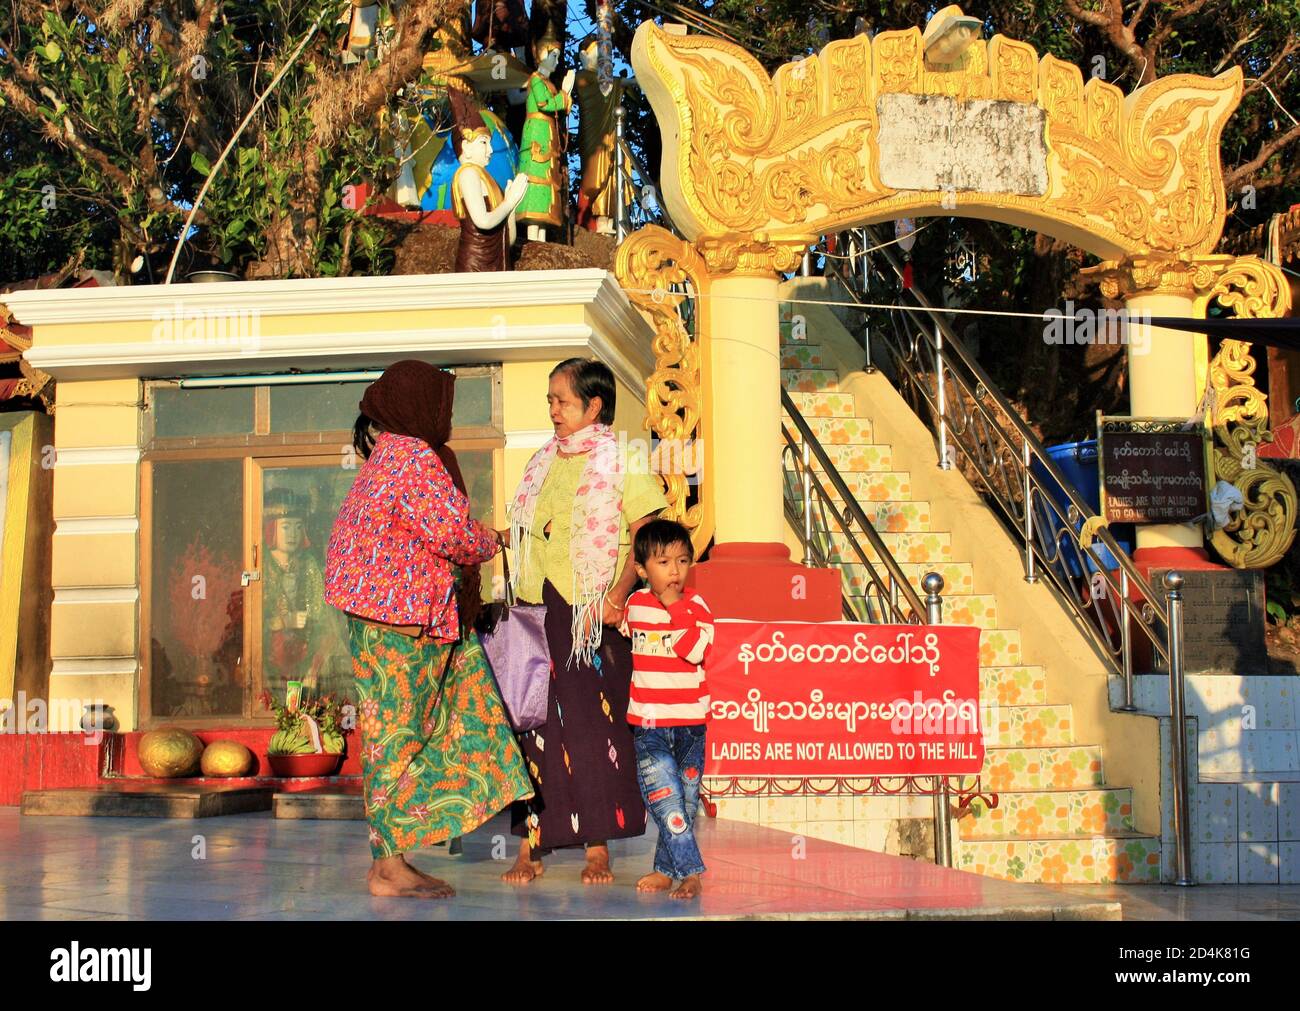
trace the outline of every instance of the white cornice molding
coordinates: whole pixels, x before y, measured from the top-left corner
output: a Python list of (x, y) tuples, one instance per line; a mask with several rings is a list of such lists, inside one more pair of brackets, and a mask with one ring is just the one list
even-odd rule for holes
[(116, 657), (92, 657), (82, 658), (57, 656), (52, 658), (51, 677), (135, 675), (138, 671), (138, 661), (134, 656)]
[[(413, 355), (448, 365), (547, 360), (591, 353), (604, 360), (625, 384), (639, 389), (653, 369), (652, 330), (608, 271), (579, 270), (280, 281), (17, 292), (5, 299), (18, 320), (31, 325), (126, 321), (169, 324), (166, 338), (113, 343), (42, 344), (39, 328), (26, 358), (31, 365), (64, 380), (203, 375), (380, 367)], [(343, 330), (276, 336), (260, 335), (259, 315), (366, 313), (377, 316), (399, 309), (495, 308), (577, 304), (585, 307), (585, 322), (505, 325), (498, 321), (475, 327), (424, 327), (407, 329)], [(185, 337), (184, 321), (205, 316), (217, 321), (240, 321), (227, 330), (214, 325), (212, 339)]]
[(584, 269), (250, 281), (204, 284), (147, 285), (18, 291), (5, 294), (4, 301), (17, 321), (25, 325), (138, 321), (153, 321), (170, 312), (227, 314), (254, 313), (270, 316), (574, 304), (609, 300), (611, 289), (633, 310), (610, 273), (599, 269)]
[(139, 530), (139, 519), (134, 516), (109, 516), (105, 517), (64, 517), (56, 518), (54, 535), (75, 536), (113, 534), (137, 534)]
[(518, 449), (535, 450), (546, 444), (555, 434), (553, 428), (541, 429), (508, 431), (505, 435), (505, 450)]
[(81, 604), (133, 604), (139, 601), (139, 588), (134, 586), (111, 586), (103, 587), (71, 586), (65, 587), (55, 586), (53, 604), (58, 605)]
[(130, 464), (138, 463), (141, 453), (137, 446), (110, 446), (108, 447), (82, 447), (58, 449), (55, 455), (54, 467)]

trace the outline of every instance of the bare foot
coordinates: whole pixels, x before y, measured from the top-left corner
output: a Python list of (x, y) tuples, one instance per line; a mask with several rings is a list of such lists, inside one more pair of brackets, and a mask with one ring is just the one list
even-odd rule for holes
[(636, 883), (637, 892), (658, 892), (670, 890), (672, 883), (672, 879), (656, 871), (643, 876)]
[(698, 875), (691, 875), (679, 882), (668, 895), (673, 899), (687, 899), (699, 897), (703, 889)]
[(436, 893), (434, 897), (440, 898), (455, 896), (455, 891), (448, 883), (431, 875), (408, 863), (403, 854), (400, 858), (405, 866), (415, 873), (418, 877), (422, 879), (430, 889)]
[(502, 874), (502, 880), (508, 883), (518, 885), (526, 885), (542, 875), (544, 871), (542, 860), (531, 860), (528, 839), (521, 839), (520, 851), (515, 862), (511, 868)]
[(421, 875), (403, 861), (400, 855), (374, 861), (367, 875), (367, 886), (372, 895), (390, 897), (410, 897), (432, 899), (452, 897), (455, 893), (453, 889), (445, 883)]
[(583, 884), (610, 884), (615, 880), (611, 870), (608, 849), (604, 843), (595, 843), (587, 846), (586, 851), (586, 865), (580, 876)]

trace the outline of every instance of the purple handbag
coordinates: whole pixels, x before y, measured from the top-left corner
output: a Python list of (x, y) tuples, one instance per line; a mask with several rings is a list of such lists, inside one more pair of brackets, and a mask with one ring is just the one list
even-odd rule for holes
[(550, 673), (550, 657), (545, 628), (546, 605), (516, 604), (511, 586), (508, 561), (503, 545), (502, 556), (505, 575), (506, 603), (488, 605), (478, 623), (481, 641), (513, 729), (519, 734), (546, 724)]

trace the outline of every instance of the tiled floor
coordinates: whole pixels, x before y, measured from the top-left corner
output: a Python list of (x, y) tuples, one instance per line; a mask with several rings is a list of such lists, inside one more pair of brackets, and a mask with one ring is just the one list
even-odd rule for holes
[(661, 895), (638, 895), (631, 885), (650, 866), (654, 835), (612, 844), (617, 882), (611, 887), (584, 887), (576, 880), (582, 861), (576, 851), (553, 858), (544, 877), (522, 890), (506, 886), (498, 879), (515, 844), (502, 817), (465, 839), (464, 856), (450, 858), (442, 848), (418, 854), (412, 862), (454, 884), (459, 896), (447, 902), (371, 898), (363, 888), (368, 858), (363, 822), (277, 820), (264, 813), (195, 820), (22, 817), (15, 808), (0, 808), (0, 919), (461, 919), (850, 918), (899, 919), (910, 917), (1118, 918), (1115, 900), (993, 879), (812, 839), (803, 841), (773, 829), (736, 821), (701, 819), (700, 841), (709, 870), (700, 902), (674, 902)]
[(1185, 888), (1169, 885), (1092, 885), (1051, 886), (1054, 891), (1122, 903), (1124, 920), (1300, 921), (1300, 885), (1201, 885)]

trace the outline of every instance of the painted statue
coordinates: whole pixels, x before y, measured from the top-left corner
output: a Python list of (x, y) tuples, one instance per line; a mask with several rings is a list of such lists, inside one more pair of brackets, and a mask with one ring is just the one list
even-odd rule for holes
[(509, 182), (504, 192), (486, 169), (492, 155), (492, 138), (487, 128), (463, 129), (459, 166), (452, 180), (451, 193), (454, 209), (461, 227), (455, 266), (457, 272), (499, 271), (508, 269), (508, 250), (514, 240), (515, 226), (513, 212), (524, 196), (529, 186), (528, 178), (521, 173)]
[[(578, 137), (582, 168), (577, 208), (577, 224), (602, 234), (614, 234), (615, 195), (615, 110), (622, 101), (624, 90), (636, 83), (633, 77), (608, 78), (603, 88), (599, 71), (599, 38), (593, 34), (581, 43), (579, 52), (583, 67), (575, 77), (580, 120)], [(624, 198), (628, 205), (636, 198), (630, 182), (625, 182)]]
[(549, 79), (559, 62), (561, 51), (559, 43), (552, 39), (543, 39), (536, 47), (537, 70), (530, 77), (527, 85), (526, 116), (521, 138), (518, 171), (528, 177), (527, 191), (516, 212), (517, 219), (527, 224), (529, 241), (546, 241), (546, 227), (559, 228), (564, 220), (564, 151), (561, 141), (561, 130), (571, 106), (571, 94), (577, 72), (570, 69), (558, 91)]
[(333, 633), (323, 600), (324, 588), (323, 572), (307, 538), (304, 513), (294, 497), (271, 491), (265, 511), (264, 542), (266, 553), (263, 569), (263, 684), (274, 693), (282, 693), (288, 680), (315, 681), (328, 660)]

